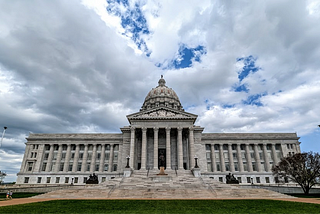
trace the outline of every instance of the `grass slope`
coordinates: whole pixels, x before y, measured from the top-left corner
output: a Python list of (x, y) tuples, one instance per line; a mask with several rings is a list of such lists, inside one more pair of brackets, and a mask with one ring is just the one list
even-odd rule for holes
[(96, 213), (153, 213), (157, 214), (174, 213), (190, 213), (194, 214), (201, 213), (280, 213), (288, 213), (292, 214), (297, 213), (320, 213), (320, 204), (312, 204), (293, 202), (266, 200), (54, 200), (56, 201), (51, 201), (18, 205), (10, 206), (0, 207), (0, 213)]

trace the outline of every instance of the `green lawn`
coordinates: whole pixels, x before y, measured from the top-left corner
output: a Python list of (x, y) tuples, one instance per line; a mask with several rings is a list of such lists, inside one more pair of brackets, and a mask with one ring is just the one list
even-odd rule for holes
[(286, 213), (290, 214), (297, 213), (320, 213), (320, 204), (312, 204), (293, 202), (266, 200), (54, 200), (56, 201), (51, 201), (18, 205), (10, 206), (0, 207), (0, 213), (140, 213), (190, 213), (194, 214), (199, 213), (280, 213)]

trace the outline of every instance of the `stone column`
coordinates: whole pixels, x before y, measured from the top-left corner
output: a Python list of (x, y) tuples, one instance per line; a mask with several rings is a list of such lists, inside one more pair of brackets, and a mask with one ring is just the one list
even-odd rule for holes
[(135, 127), (130, 127), (131, 132), (130, 147), (130, 158), (129, 163), (131, 168), (134, 169), (134, 161), (135, 157), (134, 157), (135, 141)]
[(78, 143), (76, 146), (75, 154), (73, 162), (72, 172), (76, 172), (77, 170), (78, 161), (79, 157), (79, 150), (80, 146)]
[(241, 144), (239, 143), (237, 143), (237, 154), (239, 167), (239, 171), (242, 172), (244, 171), (242, 156), (241, 148)]
[(48, 159), (47, 163), (46, 172), (49, 172), (52, 164), (52, 161), (54, 149), (54, 144), (50, 144), (50, 147)]
[(62, 149), (63, 145), (62, 144), (57, 146), (59, 146), (57, 157), (56, 164), (54, 171), (56, 172), (59, 172), (60, 165), (61, 159)]
[(100, 163), (99, 168), (99, 172), (103, 172), (104, 171), (104, 167), (105, 159), (104, 161), (105, 157), (105, 144), (102, 144), (101, 152)]
[(85, 144), (84, 152), (83, 156), (82, 165), (81, 172), (85, 172), (86, 170), (87, 161), (88, 151), (88, 144)]
[(246, 151), (247, 161), (248, 171), (250, 172), (254, 171), (252, 169), (252, 162), (249, 148), (249, 144), (245, 144), (246, 148), (245, 146)]
[(108, 172), (112, 172), (113, 171), (112, 167), (113, 169), (113, 163), (114, 149), (114, 144), (111, 144), (110, 147), (110, 152), (109, 161), (109, 165)]
[(219, 144), (219, 147), (220, 159), (221, 168), (221, 172), (225, 172), (226, 171), (225, 168), (225, 162), (223, 150), (223, 144)]
[(154, 128), (154, 168), (153, 166), (154, 170), (158, 170), (158, 134), (159, 128), (155, 127)]
[(233, 156), (232, 149), (232, 144), (228, 143), (228, 151), (229, 159), (230, 171), (233, 172), (235, 171), (234, 164)]
[(97, 145), (95, 144), (93, 145), (92, 160), (91, 158), (90, 172), (94, 172), (95, 170), (96, 155), (97, 151)]
[(66, 156), (64, 165), (63, 172), (67, 172), (68, 170), (70, 158), (71, 152), (71, 144), (68, 144), (67, 147)]
[(146, 170), (146, 154), (147, 144), (146, 146), (147, 142), (147, 128), (143, 127), (142, 130), (142, 144), (141, 159), (141, 170)]
[(255, 160), (258, 173), (259, 172), (261, 172), (261, 161), (259, 156), (258, 145), (256, 144), (254, 144), (254, 148)]
[(193, 127), (189, 127), (189, 155), (190, 155), (189, 159), (190, 165), (190, 169), (194, 167), (195, 165), (194, 154), (195, 156), (194, 147), (194, 129)]
[(166, 129), (166, 167), (167, 171), (169, 169), (171, 169), (171, 150), (170, 137), (170, 133), (171, 129), (172, 128), (168, 127)]
[(183, 152), (182, 137), (182, 128), (180, 127), (177, 128), (178, 132), (178, 169), (181, 170), (183, 169)]
[(263, 151), (265, 162), (265, 168), (268, 173), (270, 170), (270, 161), (268, 156), (267, 147), (266, 149), (266, 145), (264, 142), (263, 147)]
[(275, 166), (279, 161), (277, 157), (275, 146), (274, 142), (272, 145), (272, 152), (273, 162)]
[(215, 154), (214, 144), (211, 144), (211, 157), (212, 161), (211, 159), (212, 165), (212, 171), (215, 172), (217, 171), (216, 167), (216, 163)]

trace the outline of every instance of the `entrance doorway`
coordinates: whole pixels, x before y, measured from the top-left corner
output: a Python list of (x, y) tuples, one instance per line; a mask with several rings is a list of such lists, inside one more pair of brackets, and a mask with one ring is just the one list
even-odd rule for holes
[(166, 169), (166, 149), (158, 149), (158, 169), (160, 169), (161, 163)]

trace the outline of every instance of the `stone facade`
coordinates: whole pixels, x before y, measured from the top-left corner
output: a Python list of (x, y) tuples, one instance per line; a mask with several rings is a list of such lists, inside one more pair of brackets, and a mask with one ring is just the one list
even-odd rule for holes
[(275, 183), (276, 179), (272, 176), (271, 169), (272, 165), (278, 162), (281, 157), (300, 152), (299, 139), (295, 133), (203, 133), (204, 128), (194, 125), (198, 116), (184, 111), (176, 93), (165, 85), (165, 80), (161, 77), (158, 86), (149, 92), (139, 112), (127, 116), (130, 125), (122, 128), (120, 134), (108, 134), (104, 133), (94, 134), (30, 134), (27, 139), (26, 148), (20, 171), (18, 175), (17, 184), (55, 184), (72, 183), (76, 185), (85, 183), (90, 174), (95, 173), (101, 182), (117, 177), (122, 177), (127, 171), (127, 158), (129, 158), (129, 165), (132, 170), (159, 170), (159, 156), (163, 155), (165, 159), (165, 169), (182, 171), (194, 169), (196, 157), (200, 170), (197, 175), (225, 182), (225, 176), (231, 172), (241, 183)]

